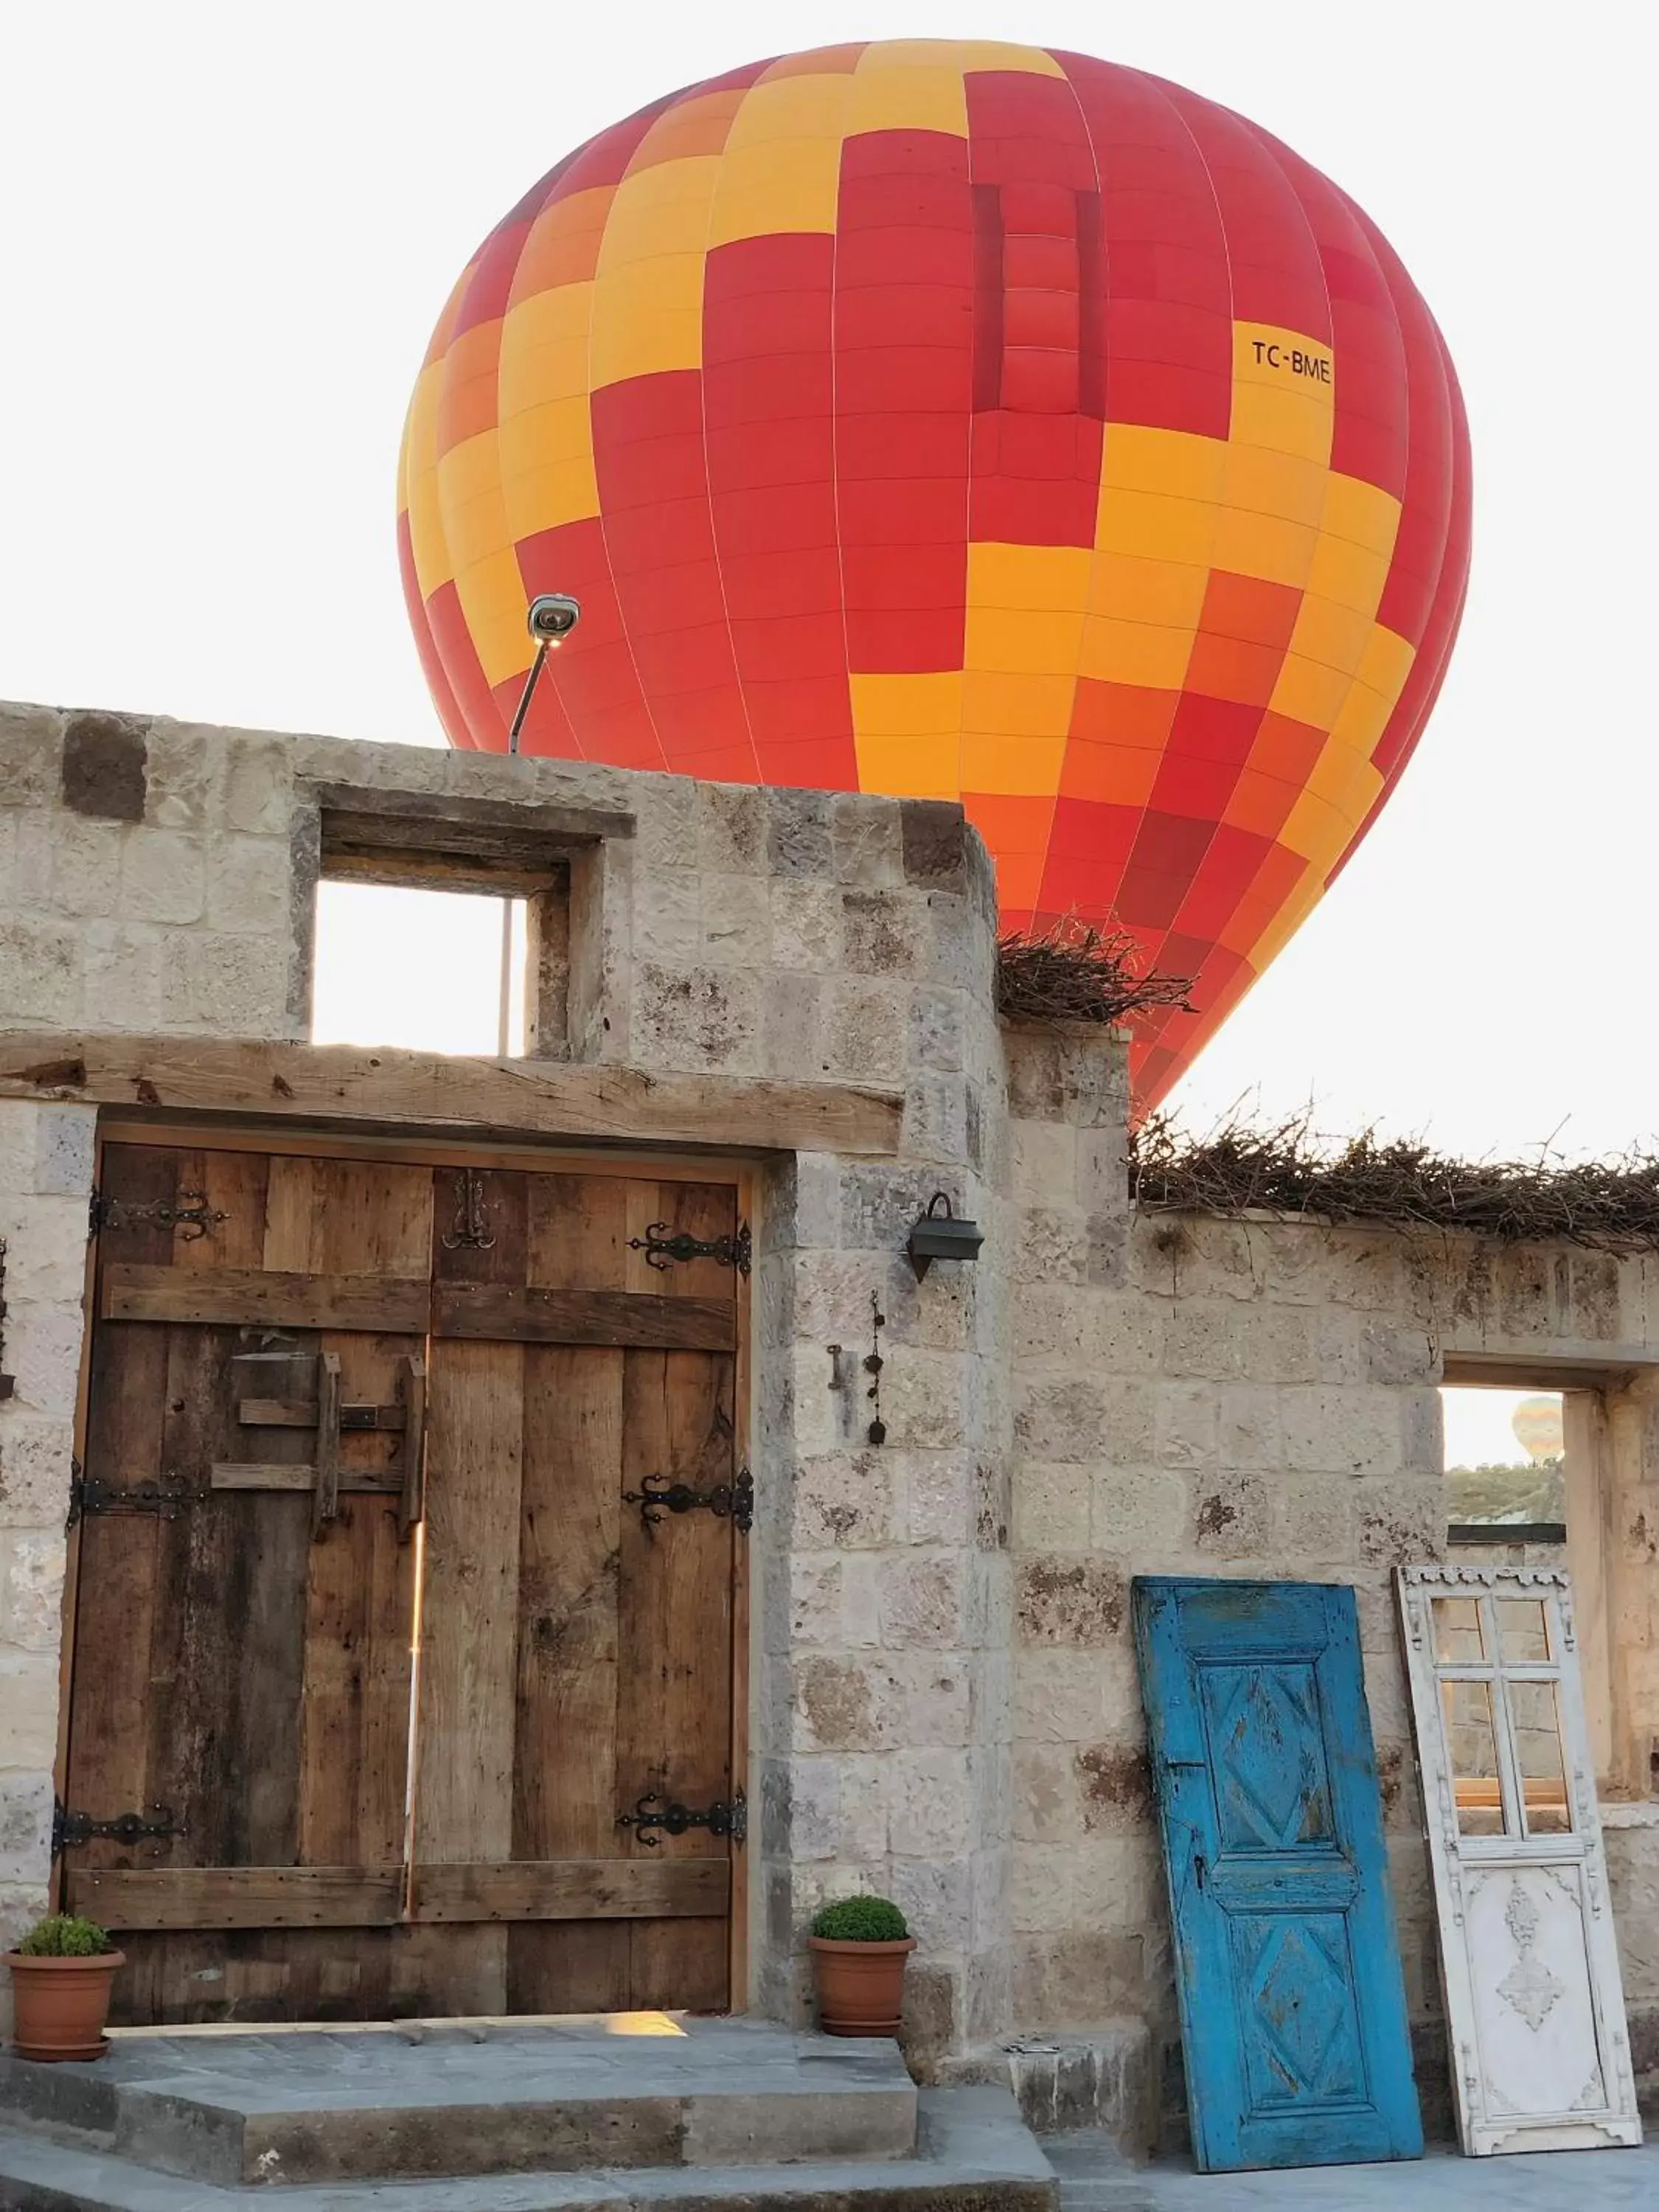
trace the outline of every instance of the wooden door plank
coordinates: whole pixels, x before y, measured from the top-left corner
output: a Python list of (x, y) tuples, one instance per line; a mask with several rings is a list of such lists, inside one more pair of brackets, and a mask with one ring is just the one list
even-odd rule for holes
[[(275, 1491), (312, 1493), (317, 1485), (314, 1462), (280, 1463), (254, 1462), (215, 1462), (209, 1469), (210, 1486), (214, 1491)], [(400, 1494), (403, 1486), (401, 1475), (347, 1473), (337, 1479), (337, 1493)]]
[(351, 1928), (397, 1924), (401, 1916), (404, 1880), (400, 1864), (374, 1867), (331, 1866), (167, 1869), (73, 1872), (70, 1878), (70, 1907), (116, 1930), (179, 1929), (309, 1927)]
[(116, 1263), (104, 1271), (100, 1317), (106, 1320), (151, 1321), (306, 1330), (364, 1330), (380, 1333), (423, 1334), (428, 1324), (428, 1297), (427, 1284), (356, 1274), (326, 1275), (235, 1267), (153, 1267)]
[[(307, 1621), (301, 1776), (301, 1858), (310, 1863), (382, 1864), (402, 1861), (404, 1847), (416, 1553), (401, 1538), (398, 1511), (409, 1437), (377, 1428), (343, 1432), (339, 1443), (340, 1515), (313, 1547)], [(424, 1282), (429, 1271), (433, 1216), (432, 1176), (424, 1169), (333, 1160), (319, 1163), (305, 1264), (326, 1273), (368, 1270), (385, 1279)], [(392, 1407), (403, 1369), (422, 1348), (418, 1335), (340, 1331), (322, 1336), (323, 1355), (339, 1360), (343, 1394), (353, 1401)]]
[[(425, 1571), (410, 1887), (412, 1910), (418, 1911), (425, 1865), (508, 1859), (511, 1851), (524, 1351), (512, 1343), (447, 1340), (432, 1345), (428, 1398)], [(523, 1284), (525, 1264), (525, 1178), (522, 1174), (455, 1170), (434, 1175), (434, 1284)], [(507, 1929), (497, 1927), (422, 1929), (421, 1985), (448, 2011), (474, 2004), (497, 2012), (506, 2005)]]
[(421, 1768), (416, 1819), (416, 1862), (504, 1859), (510, 1855), (524, 1352), (517, 1346), (493, 1344), (456, 1344), (434, 1362), (430, 1399), (420, 1720)]
[(341, 1367), (339, 1352), (326, 1349), (319, 1355), (319, 1394), (312, 1522), (313, 1538), (337, 1518), (338, 1507), (340, 1436), (339, 1412), (342, 1397)]
[[(698, 1808), (731, 1796), (731, 1657), (732, 1523), (697, 1510), (647, 1528), (636, 1512), (624, 1518), (622, 1534), (618, 1780), (623, 1797), (651, 1792)], [(638, 1488), (644, 1474), (659, 1471), (702, 1490), (732, 1478), (732, 1361), (702, 1353), (631, 1352), (625, 1355), (623, 1487)], [(726, 1931), (690, 1930), (666, 1922), (637, 1923), (630, 1934), (630, 2002), (645, 2006), (672, 2002), (706, 2008), (729, 2002)], [(728, 1233), (734, 1211), (732, 1192), (714, 1191), (702, 1210), (682, 1199), (679, 1222), (699, 1237)], [(687, 1855), (709, 1847), (694, 1832), (647, 1847), (634, 1837), (631, 1848)], [(688, 1275), (714, 1262), (700, 1261), (684, 1270)]]
[[(514, 1851), (522, 1861), (580, 1857), (619, 1862), (623, 1839), (617, 1815), (617, 1582), (623, 1360), (617, 1348), (544, 1346), (526, 1351)], [(625, 1183), (597, 1178), (537, 1175), (527, 1182), (526, 1273), (534, 1296), (617, 1300), (627, 1279)], [(623, 2008), (629, 2003), (627, 1923), (622, 1917), (580, 1923), (526, 1919), (508, 1934), (508, 2004), (514, 2009)]]
[[(742, 1537), (733, 1544), (731, 1624), (730, 1718), (731, 1732), (730, 1772), (734, 1790), (747, 1791), (750, 1770), (749, 1722), (751, 1686), (750, 1538)], [(754, 1382), (752, 1365), (753, 1276), (738, 1273), (735, 1282), (738, 1333), (732, 1373), (733, 1464), (739, 1470), (753, 1468), (750, 1422)], [(742, 1847), (732, 1853), (728, 1945), (727, 2002), (734, 2011), (747, 2010), (750, 2002), (750, 1852)], [(745, 1173), (734, 1193), (738, 1218), (749, 1220), (758, 1236), (758, 1176)]]
[[(84, 1519), (78, 1530), (80, 1550), (65, 1790), (68, 1805), (103, 1818), (149, 1804), (147, 1719), (163, 1544), (169, 1525), (149, 1516), (113, 1516)], [(157, 1325), (94, 1331), (83, 1456), (88, 1477), (117, 1488), (157, 1483), (163, 1473), (162, 1434), (167, 1403), (167, 1332)], [(104, 1192), (134, 1206), (174, 1204), (179, 1195), (179, 1153), (173, 1148), (110, 1145), (104, 1149), (100, 1170)], [(141, 1261), (161, 1262), (173, 1250), (173, 1232), (141, 1218), (119, 1234), (119, 1248)], [(132, 1856), (112, 1839), (98, 1839), (76, 1852), (75, 1865), (115, 1864)], [(98, 1240), (98, 1267), (105, 1269), (115, 1237), (107, 1232)]]
[[(314, 1429), (318, 1424), (317, 1400), (261, 1398), (247, 1397), (238, 1402), (238, 1419), (245, 1426)], [(340, 1407), (341, 1426), (346, 1431), (400, 1431), (406, 1425), (406, 1410), (401, 1404), (376, 1405), (346, 1402)]]
[(732, 1350), (736, 1343), (732, 1299), (674, 1297), (620, 1291), (563, 1290), (510, 1285), (441, 1285), (434, 1297), (433, 1332), (439, 1337), (503, 1339), (535, 1343)]
[[(154, 1799), (171, 1808), (185, 1831), (168, 1854), (172, 1865), (284, 1864), (295, 1856), (303, 1606), (308, 1562), (307, 1511), (301, 1497), (275, 1493), (210, 1494), (166, 1528), (163, 1634), (154, 1654), (149, 1716)], [(216, 1460), (233, 1461), (244, 1441), (235, 1418), (237, 1333), (225, 1327), (178, 1322), (169, 1330), (168, 1404), (163, 1437), (163, 1462), (194, 1481)], [(225, 1215), (210, 1238), (177, 1243), (173, 1272), (179, 1276), (258, 1270), (265, 1242), (270, 1162), (258, 1155), (199, 1154), (181, 1159), (181, 1179), (205, 1190), (210, 1208)], [(303, 1452), (304, 1439), (291, 1434), (266, 1446), (278, 1458)]]
[(723, 1926), (730, 1886), (730, 1864), (724, 1857), (706, 1857), (629, 1862), (607, 1858), (427, 1867), (422, 1873), (415, 1917), (423, 1922), (636, 1920), (662, 1917), (717, 1920)]
[(423, 1357), (408, 1353), (399, 1362), (398, 1387), (404, 1436), (399, 1480), (398, 1526), (400, 1536), (406, 1536), (424, 1517), (426, 1425), (428, 1367)]

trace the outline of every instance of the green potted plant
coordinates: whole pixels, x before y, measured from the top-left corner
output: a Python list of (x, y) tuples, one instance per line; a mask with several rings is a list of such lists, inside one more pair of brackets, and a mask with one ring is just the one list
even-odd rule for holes
[(906, 1963), (916, 1943), (899, 1908), (884, 1898), (859, 1894), (832, 1901), (822, 1908), (812, 1922), (809, 1939), (817, 1982), (820, 2024), (827, 2033), (845, 2036), (896, 2036), (901, 2025)]
[(103, 2056), (108, 2047), (104, 2034), (113, 1976), (125, 1960), (106, 1930), (94, 1921), (56, 1913), (40, 1920), (5, 1960), (11, 1971), (14, 2001), (14, 2039), (18, 2056), (35, 2061), (93, 2060)]

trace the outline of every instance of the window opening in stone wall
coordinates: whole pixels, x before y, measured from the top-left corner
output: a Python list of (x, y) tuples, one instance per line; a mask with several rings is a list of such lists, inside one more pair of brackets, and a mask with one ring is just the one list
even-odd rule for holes
[[(1566, 1569), (1571, 1577), (1581, 1674), (1591, 1748), (1605, 1795), (1612, 1766), (1613, 1666), (1607, 1638), (1602, 1550), (1605, 1409), (1597, 1389), (1528, 1389), (1520, 1368), (1508, 1387), (1449, 1385), (1442, 1389), (1448, 1556), (1452, 1565)], [(1513, 1743), (1519, 1796), (1512, 1815), (1502, 1810), (1493, 1725), (1478, 1680), (1443, 1683), (1454, 1758), (1459, 1823), (1464, 1834), (1502, 1834), (1506, 1817), (1523, 1818), (1528, 1834), (1565, 1832), (1569, 1826), (1561, 1725), (1553, 1686), (1523, 1679), (1510, 1684), (1505, 1669), (1554, 1664), (1542, 1608), (1535, 1600), (1502, 1601), (1492, 1614), (1498, 1650), (1475, 1649), (1468, 1638), (1486, 1636), (1475, 1603), (1462, 1614), (1455, 1601), (1437, 1622), (1440, 1658), (1504, 1672), (1507, 1725)]]
[(1454, 1542), (1564, 1542), (1566, 1516), (1565, 1403), (1561, 1391), (1449, 1386), (1442, 1390), (1447, 1516)]
[(465, 890), (445, 890), (325, 879), (318, 887), (312, 1042), (318, 1043), (362, 1043), (454, 1054), (495, 1055), (501, 1048), (502, 908), (512, 916), (511, 969), (507, 998), (507, 1051), (515, 1057), (526, 1052), (526, 902)]

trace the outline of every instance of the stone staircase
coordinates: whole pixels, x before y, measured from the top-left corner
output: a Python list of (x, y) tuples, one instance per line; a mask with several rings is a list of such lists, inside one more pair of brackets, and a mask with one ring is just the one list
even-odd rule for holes
[(1054, 2212), (1054, 2177), (1006, 2089), (915, 2090), (892, 2043), (830, 2039), (756, 2022), (647, 2016), (562, 2021), (406, 2023), (369, 2028), (124, 2033), (99, 2063), (42, 2066), (0, 2057), (0, 2212), (231, 2212), (259, 2203), (284, 2212)]

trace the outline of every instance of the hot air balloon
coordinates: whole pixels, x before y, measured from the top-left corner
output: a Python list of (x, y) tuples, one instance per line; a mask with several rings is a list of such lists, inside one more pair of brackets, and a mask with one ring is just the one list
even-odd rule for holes
[(1511, 1418), (1511, 1429), (1518, 1443), (1534, 1463), (1561, 1457), (1564, 1450), (1564, 1411), (1561, 1398), (1558, 1394), (1542, 1394), (1526, 1398), (1516, 1408)]
[(1459, 620), (1468, 560), (1469, 461), (1462, 406), (1442, 336), (1392, 249), (1348, 197), (1264, 130), (1171, 83), (1086, 56), (1000, 43), (890, 41), (837, 46), (752, 64), (654, 102), (568, 155), (489, 233), (444, 307), (409, 413), (400, 471), (400, 538), (408, 606), (437, 711), (455, 745), (501, 750), (532, 657), (526, 605), (543, 592), (574, 592), (584, 615), (532, 704), (524, 750), (732, 781), (959, 799), (995, 856), (1004, 927), (1042, 927), (1072, 915), (1127, 931), (1149, 964), (1193, 979), (1192, 1011), (1159, 1010), (1134, 1046), (1137, 1098), (1154, 1103), (1312, 908), (1387, 799), (1429, 714)]

